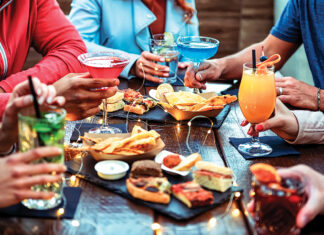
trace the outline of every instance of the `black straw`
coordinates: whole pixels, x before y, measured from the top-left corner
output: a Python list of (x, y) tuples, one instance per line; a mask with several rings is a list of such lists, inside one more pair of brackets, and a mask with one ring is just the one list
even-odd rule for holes
[(35, 110), (36, 116), (39, 120), (41, 117), (39, 106), (37, 100), (36, 92), (35, 91), (31, 76), (29, 74), (28, 79), (31, 93), (33, 97), (33, 102)]
[(254, 48), (252, 51), (252, 59), (253, 71), (256, 72), (256, 52)]
[[(33, 84), (31, 76), (29, 74), (28, 79), (31, 93), (33, 97), (33, 102), (34, 106), (37, 119), (41, 119), (41, 116), (36, 94)], [(40, 146), (45, 146), (45, 145), (41, 138), (40, 137), (39, 133), (36, 131), (38, 142)]]

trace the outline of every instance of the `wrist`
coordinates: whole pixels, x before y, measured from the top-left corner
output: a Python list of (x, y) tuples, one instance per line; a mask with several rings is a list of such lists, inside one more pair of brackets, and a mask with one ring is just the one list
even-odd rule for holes
[(7, 155), (12, 152), (12, 151), (14, 144), (6, 144), (7, 140), (6, 142), (7, 136), (4, 135), (2, 130), (0, 130), (0, 156)]
[(0, 93), (6, 93), (6, 92), (0, 85)]

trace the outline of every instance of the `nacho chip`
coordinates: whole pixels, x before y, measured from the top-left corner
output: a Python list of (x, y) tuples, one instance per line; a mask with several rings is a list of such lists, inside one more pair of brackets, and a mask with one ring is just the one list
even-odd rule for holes
[(164, 96), (169, 104), (174, 105), (193, 105), (205, 101), (206, 99), (197, 94), (192, 93), (192, 92), (181, 91), (179, 92), (172, 92), (164, 94)]
[(97, 144), (94, 145), (89, 148), (93, 150), (101, 151), (107, 148), (112, 144), (122, 139), (118, 137), (111, 137), (113, 138), (109, 138), (97, 143)]

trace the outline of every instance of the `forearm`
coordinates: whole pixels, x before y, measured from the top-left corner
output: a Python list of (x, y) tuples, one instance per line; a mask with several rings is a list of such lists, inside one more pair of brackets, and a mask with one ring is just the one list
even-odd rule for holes
[(242, 65), (247, 62), (252, 62), (252, 55), (251, 53), (252, 49), (256, 49), (256, 56), (258, 59), (261, 55), (261, 50), (262, 42), (251, 45), (239, 52), (234, 54), (220, 59), (214, 59), (217, 60), (221, 65), (222, 63), (223, 70), (221, 75), (221, 79), (230, 80), (236, 79), (240, 79), (242, 75)]
[(299, 129), (297, 137), (294, 141), (288, 141), (289, 143), (296, 144), (324, 144), (324, 116), (323, 112), (319, 111), (317, 112), (301, 110), (295, 110), (293, 112), (297, 119), (298, 123)]

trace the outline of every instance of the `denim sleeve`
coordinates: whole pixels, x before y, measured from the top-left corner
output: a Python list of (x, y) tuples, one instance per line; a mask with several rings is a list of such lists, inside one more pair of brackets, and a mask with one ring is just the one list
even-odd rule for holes
[(300, 44), (302, 41), (301, 31), (300, 24), (300, 5), (299, 0), (289, 0), (286, 6), (279, 19), (275, 25), (271, 30), (270, 33), (274, 36), (280, 39), (288, 42)]

